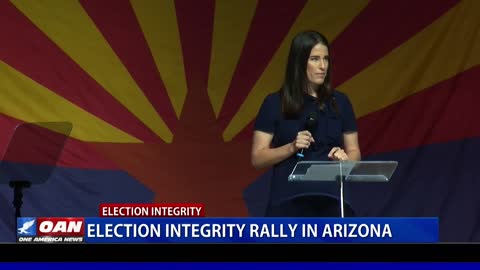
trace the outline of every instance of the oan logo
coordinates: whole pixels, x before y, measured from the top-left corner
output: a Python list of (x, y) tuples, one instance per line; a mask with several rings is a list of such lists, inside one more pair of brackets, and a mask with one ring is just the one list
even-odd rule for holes
[(84, 236), (84, 218), (71, 218), (63, 217), (61, 218), (37, 218), (37, 236)]
[(34, 236), (36, 235), (37, 225), (36, 227), (37, 222), (36, 218), (32, 217), (19, 217), (21, 218), (17, 218), (17, 236)]

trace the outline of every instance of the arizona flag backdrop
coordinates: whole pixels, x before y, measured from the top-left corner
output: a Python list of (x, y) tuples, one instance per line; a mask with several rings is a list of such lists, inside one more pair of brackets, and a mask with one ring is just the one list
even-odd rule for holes
[[(400, 165), (390, 183), (351, 185), (351, 201), (362, 216), (439, 216), (441, 241), (480, 241), (480, 179), (478, 175), (480, 75), (480, 1), (432, 0), (417, 1), (357, 0), (320, 1), (228, 0), (152, 0), (44, 1), (0, 0), (0, 151), (5, 152), (16, 125), (23, 122), (69, 121), (73, 127), (64, 149), (49, 180), (25, 190), (22, 216), (97, 216), (99, 203), (142, 202), (205, 202), (207, 216), (236, 216), (261, 215), (268, 189), (267, 171), (255, 171), (250, 164), (252, 122), (264, 97), (278, 88), (282, 80), (290, 41), (298, 31), (314, 29), (325, 34), (332, 43), (333, 73), (334, 87), (348, 95), (352, 101), (358, 120), (362, 152), (365, 160), (398, 160)], [(0, 187), (0, 241), (14, 241), (14, 222), (11, 190), (5, 182)], [(13, 162), (28, 162), (30, 157), (25, 156)]]

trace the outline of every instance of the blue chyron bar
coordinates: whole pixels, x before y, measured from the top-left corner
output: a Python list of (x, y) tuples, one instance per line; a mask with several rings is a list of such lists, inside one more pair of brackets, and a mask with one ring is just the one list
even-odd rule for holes
[(89, 243), (435, 243), (439, 242), (439, 225), (438, 218), (430, 218), (85, 218), (83, 237), (84, 242)]

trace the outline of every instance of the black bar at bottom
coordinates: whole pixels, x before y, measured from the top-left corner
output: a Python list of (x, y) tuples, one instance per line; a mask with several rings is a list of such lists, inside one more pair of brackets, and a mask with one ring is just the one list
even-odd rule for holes
[(90, 262), (153, 262), (172, 261), (183, 262), (213, 262), (244, 261), (257, 262), (278, 261), (283, 262), (294, 261), (317, 262), (422, 262), (438, 262), (480, 261), (479, 253), (480, 245), (472, 244), (73, 244), (2, 244), (0, 248), (0, 261), (61, 262), (77, 261)]

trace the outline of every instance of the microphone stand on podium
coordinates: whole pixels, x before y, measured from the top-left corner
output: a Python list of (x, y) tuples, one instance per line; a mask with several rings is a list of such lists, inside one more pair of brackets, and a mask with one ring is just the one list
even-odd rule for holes
[(31, 182), (27, 181), (23, 181), (19, 180), (20, 181), (11, 181), (9, 182), (9, 186), (13, 189), (14, 193), (13, 200), (13, 205), (15, 209), (15, 228), (17, 228), (17, 221), (20, 216), (21, 218), (21, 207), (23, 203), (23, 190), (24, 188), (28, 188), (31, 186)]
[(345, 217), (344, 202), (345, 204), (344, 191), (344, 182), (388, 182), (398, 166), (398, 162), (394, 161), (311, 161), (299, 161), (288, 178), (289, 181), (321, 181), (334, 182), (338, 183), (340, 203), (340, 215), (343, 219)]

